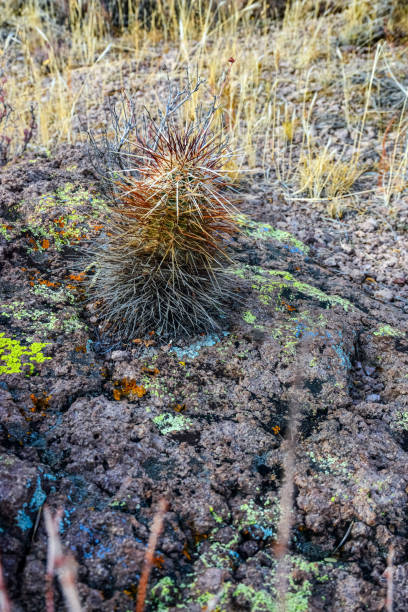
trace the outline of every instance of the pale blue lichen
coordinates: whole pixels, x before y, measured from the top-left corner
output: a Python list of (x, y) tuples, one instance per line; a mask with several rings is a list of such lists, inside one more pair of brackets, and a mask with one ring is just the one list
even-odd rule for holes
[(220, 334), (207, 334), (197, 341), (186, 347), (179, 347), (175, 346), (169, 349), (177, 355), (178, 359), (188, 358), (193, 359), (198, 356), (201, 349), (205, 347), (209, 347), (213, 346), (222, 340), (222, 338), (228, 336), (229, 332), (225, 331)]

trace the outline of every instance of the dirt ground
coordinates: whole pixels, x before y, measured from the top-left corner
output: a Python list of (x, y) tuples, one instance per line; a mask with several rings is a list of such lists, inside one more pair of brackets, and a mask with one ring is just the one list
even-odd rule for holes
[[(408, 355), (405, 271), (384, 263), (379, 251), (359, 249), (364, 226), (375, 227), (375, 217), (317, 222), (317, 211), (301, 214), (263, 183), (254, 188), (242, 186), (241, 232), (234, 240), (236, 295), (222, 333), (164, 344), (153, 335), (121, 347), (100, 336), (91, 309), (86, 305), (79, 247), (96, 239), (104, 207), (85, 148), (64, 148), (56, 156), (28, 158), (5, 170), (1, 179), (0, 258), (1, 274), (0, 357), (0, 547), (6, 579), (16, 612), (44, 610), (46, 539), (42, 514), (43, 504), (64, 509), (61, 531), (62, 543), (78, 562), (78, 586), (84, 611), (132, 611), (149, 531), (158, 500), (165, 497), (170, 505), (151, 576), (147, 610), (163, 610), (274, 610), (276, 606), (276, 541), (290, 413), (298, 429), (295, 463), (287, 609), (296, 612), (311, 610), (373, 611), (385, 609), (387, 556), (394, 550), (394, 611), (405, 610), (408, 602), (407, 512), (408, 460)], [(388, 226), (374, 236), (392, 238)]]

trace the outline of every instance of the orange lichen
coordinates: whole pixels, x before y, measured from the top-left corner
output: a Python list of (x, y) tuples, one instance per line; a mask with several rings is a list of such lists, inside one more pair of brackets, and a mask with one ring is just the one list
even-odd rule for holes
[(70, 280), (81, 282), (83, 281), (85, 277), (85, 273), (83, 272), (82, 272), (78, 274), (70, 274), (69, 277)]
[(186, 408), (185, 404), (184, 403), (182, 404), (177, 404), (174, 406), (174, 410), (179, 413), (185, 410)]
[(48, 249), (50, 245), (50, 241), (47, 239), (43, 239), (41, 243), (41, 247), (44, 249)]
[(36, 240), (35, 242), (34, 238), (30, 237), (29, 239), (28, 237), (28, 241), (32, 246), (34, 251), (36, 251), (38, 250), (38, 246)]
[(137, 595), (137, 586), (133, 584), (132, 583), (129, 587), (129, 588), (123, 590), (123, 593), (129, 597), (130, 597), (133, 599), (135, 599)]
[(119, 400), (123, 397), (129, 397), (129, 399), (142, 398), (147, 392), (144, 386), (137, 384), (136, 380), (132, 379), (125, 378), (121, 379), (123, 380), (113, 382), (115, 387), (113, 391), (113, 395), (115, 400)]
[(144, 347), (148, 347), (155, 344), (155, 341), (153, 340), (144, 340), (140, 338), (136, 338), (131, 341), (136, 344), (142, 344), (142, 343), (146, 346)]
[(148, 374), (152, 376), (155, 376), (160, 373), (159, 372), (158, 368), (154, 367), (155, 368), (144, 366), (142, 366), (141, 371)]
[(162, 569), (164, 565), (164, 557), (161, 555), (156, 555), (153, 559), (153, 563), (154, 567), (159, 568), (157, 569)]
[(190, 562), (191, 560), (191, 556), (189, 552), (188, 551), (187, 545), (187, 541), (186, 541), (183, 548), (182, 553)]
[(49, 402), (52, 397), (51, 395), (47, 395), (43, 391), (43, 397), (37, 397), (34, 393), (30, 394), (30, 398), (33, 404), (30, 410), (34, 413), (37, 412), (41, 412), (41, 416), (45, 416), (45, 411), (49, 406)]
[(281, 300), (282, 305), (286, 307), (289, 312), (297, 311), (297, 308), (294, 306), (288, 303), (283, 300)]
[(201, 541), (206, 539), (208, 538), (208, 534), (201, 534), (197, 532), (194, 535), (194, 540), (196, 545), (200, 543)]
[(280, 431), (280, 427), (276, 425), (276, 427), (275, 425), (272, 429), (275, 435), (278, 435)]
[(52, 282), (45, 279), (39, 279), (38, 282), (40, 285), (44, 285), (48, 287), (56, 287), (60, 286), (60, 283), (56, 282)]

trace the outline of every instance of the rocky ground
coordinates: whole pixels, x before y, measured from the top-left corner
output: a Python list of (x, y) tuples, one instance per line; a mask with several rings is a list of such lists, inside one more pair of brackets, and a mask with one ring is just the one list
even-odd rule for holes
[[(237, 296), (222, 333), (163, 344), (153, 334), (147, 339), (135, 338), (131, 346), (109, 345), (98, 333), (84, 298), (84, 280), (79, 253), (99, 233), (105, 204), (98, 193), (85, 150), (71, 148), (52, 158), (26, 159), (4, 171), (1, 181), (0, 258), (1, 271), (0, 344), (0, 547), (9, 592), (17, 611), (44, 610), (46, 542), (42, 504), (65, 509), (61, 527), (63, 544), (79, 563), (78, 584), (84, 611), (133, 610), (149, 530), (158, 500), (165, 497), (170, 504), (150, 583), (148, 610), (202, 611), (216, 595), (218, 610), (275, 610), (275, 547), (290, 413), (298, 425), (290, 549), (288, 610), (384, 610), (387, 556), (394, 549), (394, 610), (405, 610), (408, 600), (407, 514), (408, 458), (408, 357), (405, 271), (384, 263), (379, 245), (394, 245), (392, 233), (369, 215), (334, 223), (309, 207), (289, 207), (269, 185), (243, 193), (241, 232), (233, 242)], [(372, 237), (371, 246), (361, 247), (368, 231)]]

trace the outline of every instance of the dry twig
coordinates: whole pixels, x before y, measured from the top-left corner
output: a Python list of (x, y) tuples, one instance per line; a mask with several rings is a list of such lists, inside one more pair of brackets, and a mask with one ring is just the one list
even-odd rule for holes
[(47, 571), (46, 578), (46, 612), (54, 612), (54, 599), (53, 580), (55, 573), (57, 574), (65, 600), (67, 608), (69, 612), (81, 612), (82, 610), (76, 586), (76, 563), (72, 555), (64, 555), (60, 538), (59, 537), (59, 524), (64, 510), (59, 509), (53, 518), (48, 507), (44, 506), (44, 513), (45, 524), (48, 537)]
[(158, 540), (163, 529), (164, 519), (169, 505), (166, 499), (163, 498), (159, 500), (158, 508), (154, 517), (150, 532), (148, 543), (144, 559), (142, 572), (139, 583), (136, 606), (136, 612), (142, 612), (144, 611), (147, 588), (150, 575), (153, 565), (154, 555)]
[(389, 549), (389, 552), (387, 560), (387, 567), (384, 573), (387, 581), (387, 591), (385, 605), (387, 612), (393, 612), (393, 576), (394, 570), (393, 566), (394, 554), (394, 548), (392, 544)]
[(11, 606), (6, 587), (4, 579), (2, 563), (0, 558), (0, 612), (11, 612)]

